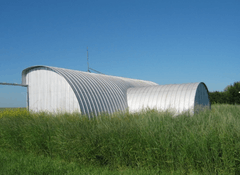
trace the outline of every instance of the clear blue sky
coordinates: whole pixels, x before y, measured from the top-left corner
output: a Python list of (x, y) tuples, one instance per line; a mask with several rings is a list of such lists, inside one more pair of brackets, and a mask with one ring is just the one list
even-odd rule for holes
[[(0, 82), (21, 83), (21, 73), (23, 69), (35, 65), (46, 65), (84, 71), (87, 71), (86, 47), (89, 46), (90, 67), (100, 71), (106, 74), (152, 81), (161, 85), (179, 83), (204, 82), (208, 87), (209, 91), (222, 91), (228, 85), (240, 80), (240, 0), (234, 0), (118, 0), (64, 0), (20, 0), (6, 0), (0, 2)], [(26, 107), (26, 88), (22, 87), (0, 86), (0, 107)]]

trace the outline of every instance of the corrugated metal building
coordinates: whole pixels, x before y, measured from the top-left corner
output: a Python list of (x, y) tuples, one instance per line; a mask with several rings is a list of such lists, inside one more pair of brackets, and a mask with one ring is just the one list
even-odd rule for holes
[(209, 96), (207, 88), (205, 84), (201, 82), (201, 83), (176, 84), (174, 84), (145, 87), (129, 88), (127, 92), (128, 103), (130, 112), (136, 112), (147, 108), (152, 109), (156, 109), (159, 111), (164, 111), (168, 110), (177, 114), (188, 111), (192, 114), (194, 114), (195, 107), (198, 105), (207, 106), (210, 108), (210, 103)]
[(175, 109), (177, 113), (180, 113), (187, 110), (193, 111), (196, 104), (199, 104), (210, 107), (210, 102), (207, 88), (204, 83), (196, 83), (175, 85), (159, 85), (153, 82), (126, 78), (92, 73), (53, 67), (47, 66), (33, 66), (23, 70), (22, 75), (22, 84), (28, 85), (28, 108), (32, 111), (46, 111), (55, 112), (59, 111), (74, 112), (79, 112), (90, 115), (92, 114), (97, 115), (102, 112), (113, 113), (117, 111), (124, 111), (128, 109), (132, 112), (135, 112), (147, 107), (152, 109), (165, 110), (171, 108)]

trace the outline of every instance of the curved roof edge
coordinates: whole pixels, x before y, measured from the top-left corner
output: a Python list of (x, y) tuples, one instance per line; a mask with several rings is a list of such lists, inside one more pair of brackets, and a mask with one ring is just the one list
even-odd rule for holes
[[(35, 66), (31, 66), (27, 68), (25, 68), (22, 72), (22, 84), (25, 85), (26, 85), (26, 81), (25, 78), (28, 71), (32, 69), (42, 67), (47, 68), (55, 72), (57, 72), (53, 69), (65, 69), (67, 68), (62, 68), (49, 66), (41, 65), (37, 65)], [(136, 79), (123, 77), (119, 76), (108, 75), (102, 74), (90, 73), (91, 74), (101, 75), (106, 76), (112, 77), (121, 78), (129, 80), (137, 80), (148, 83), (153, 83), (153, 85), (159, 85), (156, 83), (151, 81), (145, 80)], [(82, 71), (78, 70), (68, 69), (69, 70), (77, 71), (85, 73), (89, 73), (89, 72)]]
[(206, 88), (209, 100), (209, 106), (211, 110), (211, 103), (209, 91), (205, 83), (203, 82), (199, 82), (198, 86), (201, 84), (203, 84), (205, 87)]
[(26, 68), (22, 71), (22, 84), (25, 85), (26, 85), (26, 75), (28, 71), (34, 68), (43, 67), (47, 67), (49, 66), (36, 65), (38, 66), (33, 66)]
[(62, 68), (53, 67), (49, 66), (44, 66), (38, 65), (40, 66), (32, 66), (27, 68), (22, 71), (22, 84), (27, 84), (26, 78), (28, 73), (35, 69), (44, 69), (52, 71), (61, 76), (67, 81), (75, 94), (79, 104), (81, 110), (83, 114), (89, 114), (93, 112), (96, 116), (100, 112), (107, 112), (112, 113), (119, 110), (125, 110), (127, 107), (127, 94), (126, 92), (129, 87), (142, 86), (153, 86), (158, 84), (150, 81), (148, 81), (128, 78), (106, 75), (92, 73), (81, 71)]

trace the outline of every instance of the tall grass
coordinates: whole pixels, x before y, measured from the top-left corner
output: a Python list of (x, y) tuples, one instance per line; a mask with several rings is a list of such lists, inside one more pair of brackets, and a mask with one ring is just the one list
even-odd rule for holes
[(140, 113), (131, 114), (127, 113), (117, 113), (112, 116), (105, 114), (93, 119), (89, 120), (87, 116), (83, 116), (79, 114), (70, 114), (64, 113), (56, 115), (45, 113), (30, 113), (23, 109), (11, 111), (7, 110), (0, 112), (0, 147), (10, 151), (16, 151), (20, 150), (28, 154), (32, 154), (36, 156), (44, 156), (49, 157), (54, 160), (59, 159), (69, 162), (74, 162), (83, 166), (106, 167), (112, 170), (121, 169), (147, 169), (151, 170), (156, 169), (167, 172), (172, 172), (176, 171), (187, 174), (195, 172), (201, 173), (222, 174), (240, 174), (240, 106), (230, 105), (212, 105), (212, 111), (205, 110), (191, 117), (184, 114), (176, 117), (172, 117), (171, 113), (162, 113), (152, 110), (144, 111)]

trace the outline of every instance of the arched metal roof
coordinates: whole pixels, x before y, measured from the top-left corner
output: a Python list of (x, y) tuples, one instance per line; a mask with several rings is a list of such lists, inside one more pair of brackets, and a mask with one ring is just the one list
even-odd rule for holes
[(129, 88), (127, 92), (128, 104), (130, 112), (137, 112), (147, 108), (154, 109), (161, 111), (170, 110), (175, 113), (178, 114), (189, 110), (191, 114), (193, 114), (196, 106), (199, 105), (208, 106), (210, 109), (211, 103), (210, 105), (209, 93), (206, 85), (202, 82), (199, 83), (178, 84), (162, 85), (146, 87), (141, 87)]
[(133, 87), (140, 87), (158, 85), (154, 82), (132, 79), (106, 75), (85, 72), (54, 67), (46, 66), (33, 66), (28, 68), (27, 68), (22, 71), (22, 84), (26, 84), (26, 75), (30, 72), (36, 69), (46, 69), (54, 72), (65, 78), (65, 79), (69, 84), (75, 94), (79, 104), (81, 112), (84, 114), (88, 114), (93, 113), (97, 115), (101, 112), (105, 112), (112, 113), (119, 110), (122, 111), (126, 110), (128, 108), (127, 99), (127, 89)]

